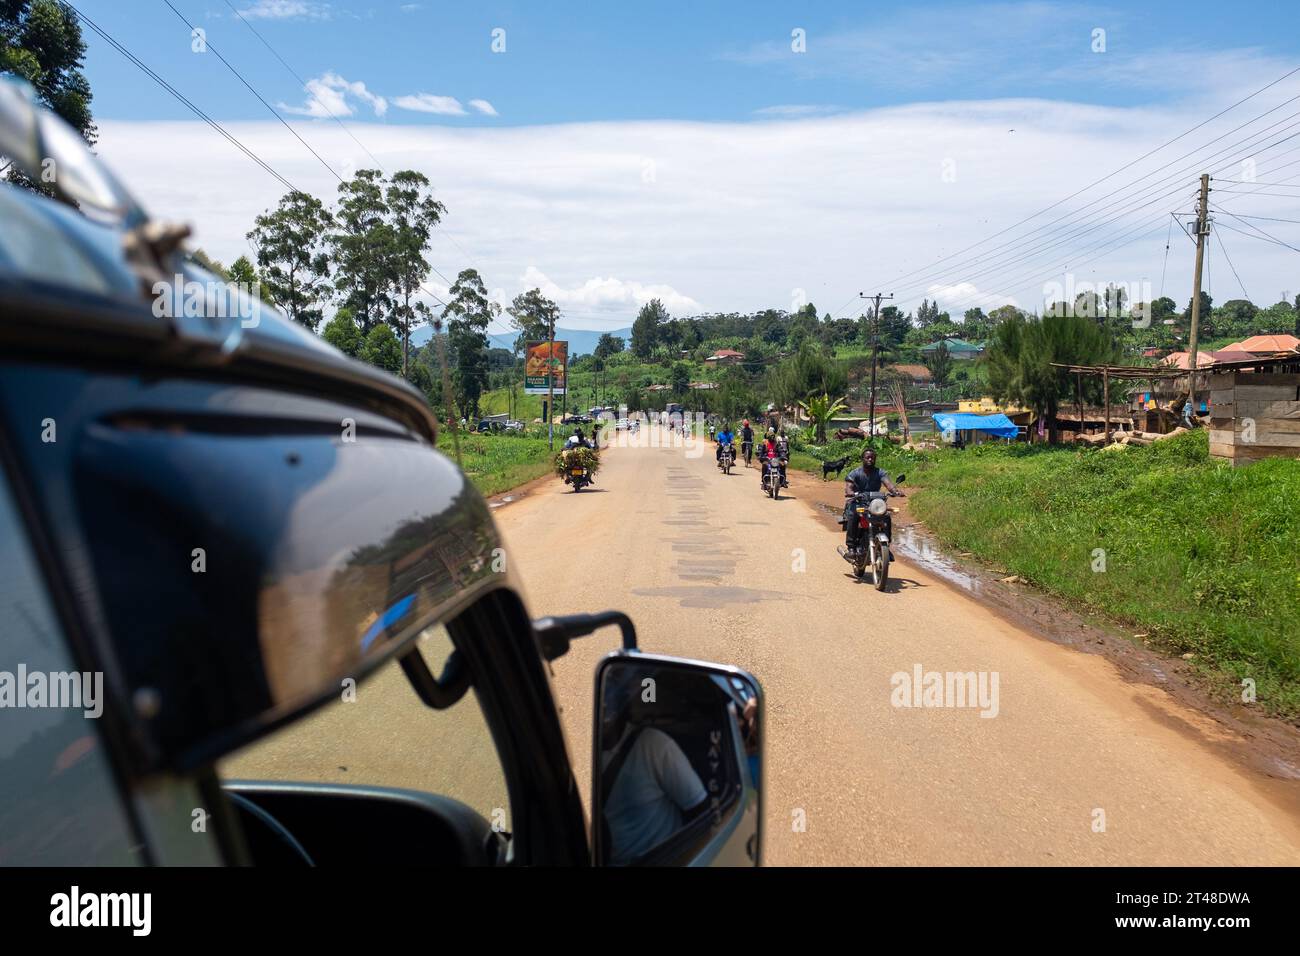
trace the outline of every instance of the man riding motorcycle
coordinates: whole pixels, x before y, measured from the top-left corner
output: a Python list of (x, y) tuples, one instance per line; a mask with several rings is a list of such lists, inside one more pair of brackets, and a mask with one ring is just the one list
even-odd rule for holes
[[(580, 448), (595, 448), (594, 442), (587, 439), (580, 426), (574, 430), (572, 435), (565, 441), (563, 451), (567, 452), (573, 449)], [(588, 483), (594, 485), (594, 475), (588, 472), (586, 479)], [(569, 482), (569, 478), (566, 474), (565, 483)]]
[(782, 428), (778, 433), (776, 442), (777, 450), (777, 455), (781, 462), (781, 473), (782, 487), (788, 487), (788, 482), (786, 476), (786, 463), (788, 462), (790, 455), (788, 439)]
[[(849, 473), (845, 480), (845, 501), (843, 519), (846, 531), (846, 547), (852, 551), (856, 546), (859, 529), (853, 510), (854, 500), (859, 493), (880, 492), (882, 485), (893, 495), (906, 496), (892, 482), (887, 474), (876, 466), (876, 451), (868, 447), (862, 454), (862, 466)], [(892, 524), (891, 515), (885, 514), (886, 532), (892, 541)]]
[(783, 487), (788, 487), (786, 476), (786, 470), (787, 458), (781, 456), (781, 447), (775, 429), (769, 428), (764, 444), (759, 448), (759, 456), (763, 466), (760, 470), (760, 488), (766, 488), (766, 476), (769, 468), (774, 464), (779, 468)]
[(594, 447), (586, 438), (584, 433), (579, 426), (567, 440), (565, 441), (565, 450), (578, 447)]
[(715, 450), (715, 459), (720, 462), (724, 449), (730, 449), (734, 460), (734, 450), (732, 447), (734, 443), (734, 434), (729, 423), (724, 423), (721, 429), (717, 434), (717, 444)]

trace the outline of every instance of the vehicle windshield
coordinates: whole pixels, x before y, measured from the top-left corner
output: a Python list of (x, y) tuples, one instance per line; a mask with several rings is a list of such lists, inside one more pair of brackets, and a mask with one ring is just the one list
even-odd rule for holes
[[(472, 687), (460, 701), (446, 710), (431, 709), (420, 700), (395, 659), (357, 686), (341, 686), (336, 700), (219, 761), (218, 774), (224, 780), (295, 781), (376, 786), (415, 790), (453, 798), (475, 810), (484, 820), (508, 825), (510, 803), (506, 783), (487, 724)], [(431, 672), (440, 673), (454, 646), (446, 627), (439, 625), (427, 629), (416, 642)]]

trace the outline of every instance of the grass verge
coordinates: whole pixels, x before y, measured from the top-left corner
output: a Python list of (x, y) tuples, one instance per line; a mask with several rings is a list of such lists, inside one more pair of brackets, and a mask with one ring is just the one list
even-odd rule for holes
[(1249, 680), (1261, 708), (1294, 722), (1300, 718), (1300, 460), (1269, 459), (1238, 470), (1209, 458), (1204, 430), (1153, 444), (1110, 450), (993, 445), (923, 455), (907, 469), (923, 487), (912, 492), (912, 511), (945, 545), (970, 552), (1091, 613), (1143, 634), (1148, 644), (1172, 655), (1189, 655), (1223, 699), (1242, 700)]

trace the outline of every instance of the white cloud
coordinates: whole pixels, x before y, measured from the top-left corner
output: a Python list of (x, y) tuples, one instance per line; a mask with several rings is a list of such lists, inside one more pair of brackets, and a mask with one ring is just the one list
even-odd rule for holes
[(828, 105), (804, 104), (793, 104), (789, 105), (774, 105), (755, 110), (755, 115), (767, 117), (788, 118), (796, 118), (830, 114), (839, 111), (839, 107)]
[(624, 315), (633, 314), (643, 305), (654, 299), (659, 299), (671, 314), (682, 315), (698, 314), (704, 311), (699, 303), (668, 285), (651, 284), (600, 277), (591, 278), (573, 287), (565, 288), (555, 283), (535, 266), (529, 265), (519, 279), (520, 287), (526, 289), (537, 288), (564, 309), (584, 313), (610, 312)]
[(499, 115), (497, 111), (490, 102), (483, 99), (470, 99), (469, 106), (482, 114), (495, 117)]
[(305, 90), (307, 98), (303, 106), (296, 107), (278, 103), (279, 108), (291, 114), (318, 118), (351, 116), (355, 112), (351, 100), (358, 100), (369, 105), (376, 116), (384, 116), (388, 105), (386, 99), (369, 91), (363, 82), (350, 82), (333, 72), (328, 72), (319, 77), (308, 81)]
[(250, 6), (238, 11), (241, 16), (250, 19), (282, 20), (295, 19), (330, 19), (331, 13), (329, 4), (309, 2), (302, 0), (258, 0)]
[(1020, 306), (1019, 301), (1004, 294), (985, 292), (972, 282), (962, 282), (949, 285), (933, 284), (928, 287), (928, 297), (939, 304), (941, 308), (948, 310), (955, 321), (959, 321), (966, 310), (978, 307), (986, 312), (1004, 305)]
[[(1185, 211), (1201, 171), (1232, 178), (1233, 150), (1205, 164), (1197, 162), (1275, 121), (1275, 114), (1216, 143), (1211, 140), (1294, 94), (1294, 84), (1283, 84), (1039, 218), (965, 251), (1183, 132), (1232, 101), (1151, 109), (1095, 107), (1039, 99), (933, 103), (820, 117), (724, 123), (649, 121), (501, 127), (351, 123), (303, 125), (303, 135), (336, 169), (374, 166), (349, 131), (392, 170), (412, 167), (428, 174), (448, 212), (445, 222), (456, 242), (436, 231), (430, 259), (448, 277), (471, 265), (509, 298), (541, 282), (566, 308), (566, 326), (611, 329), (629, 324), (641, 300), (658, 295), (674, 314), (788, 307), (800, 289), (821, 313), (858, 314), (858, 291), (893, 293), (905, 311), (934, 296), (955, 316), (972, 305), (994, 307), (1012, 299), (1034, 309), (1049, 281), (1141, 283), (1184, 304), (1190, 296), (1193, 246), (1175, 234), (1166, 272), (1163, 266), (1170, 211)], [(97, 150), (157, 216), (194, 223), (197, 244), (227, 263), (248, 250), (244, 237), (256, 215), (277, 202), (283, 188), (201, 123), (103, 121)], [(297, 186), (333, 202), (338, 184), (278, 123), (228, 123), (231, 131)], [(1295, 289), (1293, 251), (1223, 230), (1218, 234), (1255, 302), (1264, 305)], [(1216, 197), (1224, 209), (1241, 214), (1300, 219), (1300, 201), (1223, 191)], [(1272, 171), (1294, 160), (1294, 141), (1268, 151), (1253, 149), (1261, 183), (1298, 175), (1300, 167)], [(1215, 240), (1206, 289), (1217, 301), (1242, 296)], [(1108, 198), (1104, 196), (1198, 148), (1199, 152)], [(1083, 223), (1071, 237), (1051, 221), (1062, 215)]]
[(395, 97), (392, 103), (400, 109), (441, 115), (464, 116), (466, 111), (456, 98), (425, 93)]

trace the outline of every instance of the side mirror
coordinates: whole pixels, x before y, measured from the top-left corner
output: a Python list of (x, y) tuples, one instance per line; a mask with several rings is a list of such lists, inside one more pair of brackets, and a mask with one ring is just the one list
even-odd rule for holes
[(724, 866), (758, 866), (761, 856), (762, 727), (764, 718), (761, 687), (755, 678), (736, 667), (623, 651), (611, 654), (598, 665), (595, 680), (595, 726), (593, 735), (592, 840), (595, 865)]

